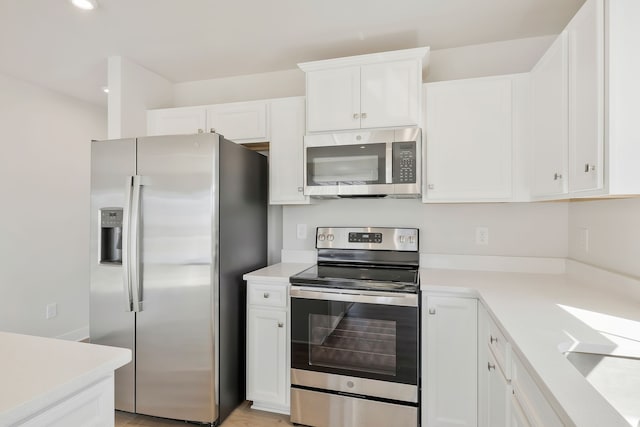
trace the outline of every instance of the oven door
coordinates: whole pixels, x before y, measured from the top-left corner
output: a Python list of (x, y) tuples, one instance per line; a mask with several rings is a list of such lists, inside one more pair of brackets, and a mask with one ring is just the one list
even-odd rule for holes
[(371, 292), (291, 286), (291, 370), (299, 376), (308, 371), (307, 377), (315, 384), (298, 384), (318, 388), (318, 378), (330, 379), (338, 376), (365, 379), (365, 384), (383, 383), (397, 383), (399, 388), (417, 390), (419, 358), (418, 350), (419, 334), (419, 318), (418, 295), (386, 292)]

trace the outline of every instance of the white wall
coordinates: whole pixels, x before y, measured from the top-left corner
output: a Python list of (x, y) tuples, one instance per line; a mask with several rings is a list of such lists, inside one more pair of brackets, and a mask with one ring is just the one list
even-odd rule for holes
[(171, 107), (173, 103), (173, 84), (168, 80), (122, 57), (117, 56), (108, 58), (108, 84), (109, 88), (108, 107), (108, 138), (113, 139), (135, 137), (147, 134), (146, 110), (150, 109)]
[[(640, 278), (640, 198), (629, 199), (571, 202), (569, 206), (569, 257), (602, 268)], [(588, 229), (588, 250), (586, 250), (584, 233), (584, 229)]]
[[(567, 257), (567, 237), (566, 228), (568, 211), (567, 203), (520, 203), (470, 204), (423, 204), (418, 200), (396, 199), (338, 199), (317, 201), (314, 205), (285, 207), (283, 214), (283, 247), (290, 250), (314, 250), (314, 228), (320, 226), (403, 226), (420, 228), (420, 253), (435, 254), (490, 255), (544, 257)], [(475, 244), (475, 228), (480, 226), (489, 228), (489, 245), (481, 246)], [(308, 238), (303, 240), (296, 239), (296, 224), (308, 224)]]
[[(430, 64), (423, 75), (425, 81), (436, 81), (525, 72), (529, 71), (550, 45), (556, 36), (543, 36), (456, 48), (437, 50), (431, 52)], [(181, 83), (174, 84), (174, 106), (178, 107), (273, 98), (305, 95), (305, 75), (299, 68), (290, 70)]]
[[(40, 88), (0, 74), (0, 126), (2, 130), (0, 164), (0, 194), (2, 198), (0, 213), (0, 330), (46, 336), (65, 336), (71, 339), (88, 337), (89, 307), (89, 202), (90, 140), (106, 138), (106, 111), (93, 105)], [(53, 302), (58, 303), (58, 316), (50, 320), (45, 320), (45, 305)]]
[(174, 84), (174, 105), (178, 107), (254, 100), (305, 95), (305, 76), (301, 69), (294, 69), (282, 71), (206, 80), (181, 83)]
[(424, 78), (426, 82), (449, 80), (517, 73), (529, 72), (548, 48), (557, 36), (553, 35), (468, 46), (457, 48), (435, 50), (431, 52), (430, 64)]

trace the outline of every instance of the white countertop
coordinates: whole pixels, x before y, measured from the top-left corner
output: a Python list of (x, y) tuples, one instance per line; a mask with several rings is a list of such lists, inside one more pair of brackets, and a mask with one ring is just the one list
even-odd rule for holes
[(131, 351), (126, 349), (102, 346), (70, 341), (0, 332), (0, 425), (8, 425), (49, 406), (79, 389), (109, 374), (131, 360)]
[(427, 269), (421, 269), (421, 290), (441, 292), (454, 295), (469, 295), (478, 297), (501, 325), (519, 358), (532, 369), (540, 386), (565, 422), (581, 427), (629, 427), (624, 419), (587, 381), (563, 355), (562, 351), (571, 349), (640, 357), (640, 302), (624, 295), (584, 285), (564, 275), (535, 274)]
[(288, 278), (293, 275), (298, 273), (310, 267), (315, 264), (301, 263), (279, 263), (245, 274), (243, 277), (244, 280), (256, 280), (264, 282), (282, 282), (285, 278), (288, 284)]

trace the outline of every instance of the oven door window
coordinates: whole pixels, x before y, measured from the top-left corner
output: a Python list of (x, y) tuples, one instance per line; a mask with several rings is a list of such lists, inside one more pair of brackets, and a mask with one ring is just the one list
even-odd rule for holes
[(335, 315), (309, 314), (309, 365), (332, 368), (346, 369), (368, 373), (372, 373), (395, 376), (397, 371), (396, 360), (397, 322), (393, 320), (380, 320), (363, 317), (353, 317), (349, 311), (353, 309), (353, 304), (347, 307), (346, 313)]
[(404, 307), (385, 305), (292, 298), (292, 368), (309, 370), (410, 384), (417, 384), (418, 368), (418, 307)]
[(307, 147), (307, 185), (314, 186), (382, 184), (386, 183), (386, 159), (385, 154), (386, 144), (382, 143), (371, 144), (315, 147)]

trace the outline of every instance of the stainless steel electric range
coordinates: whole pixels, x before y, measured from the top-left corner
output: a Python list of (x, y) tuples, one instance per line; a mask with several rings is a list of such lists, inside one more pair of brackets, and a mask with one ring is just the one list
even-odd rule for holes
[(298, 424), (319, 427), (417, 426), (419, 418), (419, 273), (418, 230), (413, 228), (335, 227), (316, 229), (316, 244), (318, 255), (318, 264), (291, 277), (291, 422)]

